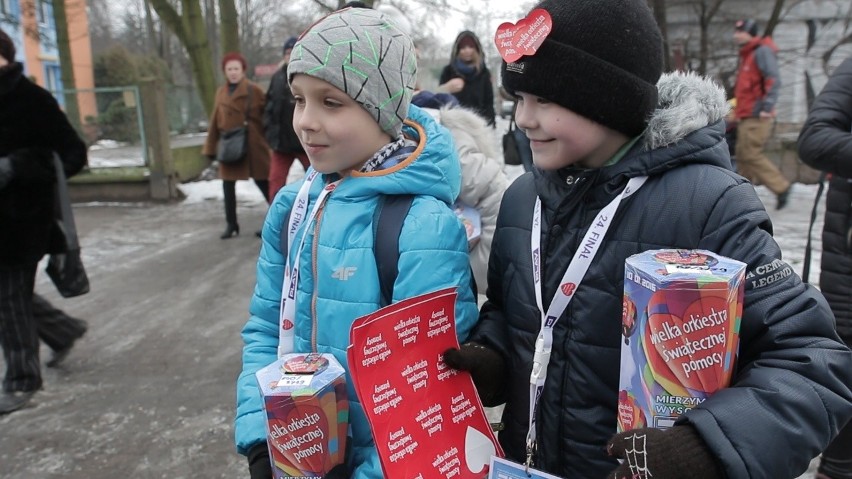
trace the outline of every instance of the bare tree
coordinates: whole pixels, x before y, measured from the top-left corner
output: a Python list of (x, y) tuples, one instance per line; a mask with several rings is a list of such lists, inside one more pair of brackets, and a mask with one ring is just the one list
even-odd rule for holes
[(769, 37), (771, 36), (780, 20), (785, 1), (786, 0), (775, 0), (772, 12), (769, 19), (768, 19), (766, 27), (764, 31), (764, 36)]
[(199, 0), (180, 0), (180, 12), (167, 0), (148, 0), (162, 21), (177, 37), (189, 56), (192, 67), (192, 73), (204, 108), (208, 115), (212, 113), (217, 85), (210, 47), (207, 37), (205, 21)]
[(218, 0), (220, 20), (220, 31), (222, 43), (222, 48), (223, 52), (237, 52), (241, 50), (240, 40), (238, 15), (234, 0)]
[(663, 43), (664, 61), (664, 70), (668, 71), (672, 70), (672, 66), (670, 45), (668, 39), (668, 34), (666, 8), (666, 0), (648, 0), (649, 5), (652, 9), (657, 24), (660, 29)]
[[(65, 0), (52, 0), (52, 7), (57, 39), (57, 49), (59, 53), (61, 76), (62, 83), (65, 89), (71, 89), (75, 88), (76, 84), (74, 76), (74, 67), (71, 53), (69, 32), (66, 5)], [(76, 93), (67, 93), (64, 95), (65, 103), (65, 111), (71, 123), (79, 130), (80, 128), (80, 111)], [(81, 8), (82, 4), (77, 3), (76, 8)]]

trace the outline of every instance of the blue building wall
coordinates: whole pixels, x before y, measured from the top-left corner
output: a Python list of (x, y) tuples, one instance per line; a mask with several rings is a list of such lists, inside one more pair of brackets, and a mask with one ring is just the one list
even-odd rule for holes
[[(36, 18), (38, 27), (39, 43), (39, 52), (41, 73), (45, 81), (44, 87), (49, 91), (54, 92), (62, 90), (61, 72), (57, 42), (57, 34), (52, 5), (49, 1), (36, 0)], [(25, 75), (31, 75), (33, 66), (26, 63), (24, 52), (24, 32), (20, 0), (0, 0), (0, 26), (12, 39), (16, 46), (17, 56), (14, 60), (23, 63)], [(64, 95), (55, 95), (60, 104), (64, 103)]]

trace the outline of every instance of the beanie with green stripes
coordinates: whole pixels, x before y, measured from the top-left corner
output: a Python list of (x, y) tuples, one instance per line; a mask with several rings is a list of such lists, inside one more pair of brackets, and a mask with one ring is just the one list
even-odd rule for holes
[(373, 116), (379, 126), (393, 138), (398, 137), (404, 120), (407, 114), (417, 76), (417, 65), (414, 47), (410, 37), (397, 27), (389, 16), (373, 9), (347, 8), (329, 14), (304, 32), (296, 43), (288, 67), (288, 77), (291, 81), (295, 74), (304, 74), (326, 81), (347, 94)]

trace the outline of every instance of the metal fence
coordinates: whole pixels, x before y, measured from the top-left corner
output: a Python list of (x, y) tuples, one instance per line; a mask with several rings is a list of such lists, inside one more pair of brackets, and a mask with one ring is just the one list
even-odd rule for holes
[(69, 115), (69, 120), (85, 140), (89, 148), (89, 166), (98, 167), (114, 167), (145, 166), (149, 165), (147, 149), (142, 147), (146, 142), (139, 89), (137, 86), (105, 87), (89, 89), (70, 89), (52, 92), (65, 106), (67, 112), (70, 99), (75, 98), (79, 112), (79, 119)]
[[(139, 88), (135, 86), (103, 87), (89, 89), (70, 89), (51, 92), (65, 108), (75, 95), (80, 114), (78, 118), (69, 117), (70, 122), (85, 140), (89, 148), (89, 167), (130, 167), (150, 165), (147, 148), (141, 147), (146, 143)], [(164, 89), (169, 130), (172, 136), (203, 132), (207, 129), (207, 115), (199, 98), (197, 90), (192, 86), (168, 85)]]

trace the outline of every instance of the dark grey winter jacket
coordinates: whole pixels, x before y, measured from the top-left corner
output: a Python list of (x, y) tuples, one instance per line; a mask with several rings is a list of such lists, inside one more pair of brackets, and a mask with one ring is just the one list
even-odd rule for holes
[(852, 57), (839, 66), (815, 100), (799, 138), (798, 148), (801, 159), (809, 165), (832, 174), (826, 202), (826, 209), (822, 240), (820, 288), (827, 299), (836, 317), (838, 332), (847, 344), (852, 344)]
[(592, 171), (529, 172), (514, 182), (504, 195), (489, 266), (487, 299), (472, 339), (501, 351), (507, 363), (505, 430), (498, 436), (509, 458), (523, 461), (528, 419), (529, 374), (540, 318), (534, 295), (530, 254), (531, 217), (536, 193), (541, 197), (543, 209), (542, 244), (544, 305), (546, 309), (577, 247), (596, 214), (622, 191), (630, 177), (649, 175), (644, 187), (621, 203), (602, 247), (554, 331), (553, 350), (539, 410), (536, 467), (565, 478), (604, 478), (617, 464), (605, 452), (605, 443), (616, 431), (616, 411), (619, 373), (624, 262), (627, 257), (646, 250), (664, 248), (706, 249), (748, 263), (739, 361), (732, 387), (718, 393), (679, 419), (694, 425), (730, 478), (792, 478), (802, 473), (852, 413), (852, 354), (838, 339), (827, 304), (819, 292), (804, 283), (781, 258), (781, 251), (771, 235), (771, 222), (752, 185), (732, 171), (724, 137), (725, 96), (718, 87), (693, 75), (667, 74), (659, 81), (660, 100), (642, 144), (637, 144), (618, 164)]
[(268, 89), (262, 118), (265, 137), (270, 147), (274, 151), (282, 153), (305, 153), (293, 126), (293, 120), (295, 105), (294, 99), (287, 78), (287, 66), (283, 65), (273, 76)]

